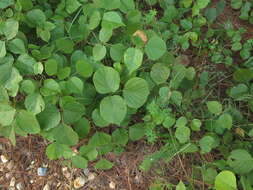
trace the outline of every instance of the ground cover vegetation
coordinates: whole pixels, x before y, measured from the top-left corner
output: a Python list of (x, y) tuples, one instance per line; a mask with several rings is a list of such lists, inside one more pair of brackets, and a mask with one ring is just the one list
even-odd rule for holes
[[(208, 0), (62, 0), (0, 0), (0, 134), (9, 139), (15, 145), (17, 136), (26, 136), (32, 134), (40, 135), (50, 142), (45, 153), (52, 160), (64, 158), (66, 163), (79, 168), (86, 168), (89, 162), (96, 162), (94, 168), (105, 170), (112, 168), (114, 164), (102, 156), (108, 153), (122, 154), (129, 141), (137, 141), (145, 139), (149, 144), (162, 143), (159, 151), (145, 157), (139, 168), (147, 172), (156, 162), (167, 162), (196, 154), (202, 157), (212, 153), (215, 159), (211, 162), (199, 162), (194, 165), (192, 177), (174, 184), (167, 182), (157, 181), (149, 187), (153, 190), (164, 189), (197, 189), (194, 180), (198, 179), (205, 182), (203, 189), (230, 190), (240, 189), (253, 190), (253, 113), (253, 59), (252, 55), (253, 41), (249, 30), (253, 20), (253, 2), (248, 0), (222, 0), (213, 2)], [(239, 26), (226, 16), (226, 9), (231, 9), (244, 24)]]

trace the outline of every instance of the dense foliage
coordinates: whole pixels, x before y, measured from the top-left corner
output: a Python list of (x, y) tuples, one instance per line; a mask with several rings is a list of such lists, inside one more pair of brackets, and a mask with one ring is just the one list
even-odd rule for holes
[[(143, 1), (122, 0), (0, 0), (0, 134), (10, 139), (15, 146), (15, 135), (26, 136), (30, 134), (38, 134), (50, 142), (45, 152), (50, 160), (64, 158), (78, 168), (86, 168), (89, 161), (97, 161), (95, 169), (110, 169), (114, 164), (101, 157), (110, 152), (121, 154), (129, 141), (137, 141), (144, 138), (151, 144), (161, 141), (164, 146), (157, 152), (146, 157), (140, 166), (141, 170), (148, 171), (152, 164), (162, 159), (167, 163), (178, 155), (204, 154), (214, 153), (216, 161), (199, 163), (194, 168), (197, 174), (193, 178), (202, 180), (216, 190), (253, 190), (253, 125), (252, 121), (253, 103), (253, 58), (251, 54), (253, 46), (253, 38), (242, 38), (247, 30), (241, 27), (237, 28), (228, 20), (221, 22), (217, 20), (227, 7), (239, 12), (239, 18), (252, 24), (252, 1), (238, 0), (225, 1), (221, 0), (214, 4), (209, 0), (147, 0)], [(182, 181), (176, 186), (177, 190), (194, 189), (194, 179), (186, 186)], [(151, 189), (171, 188), (169, 182), (154, 185)], [(84, 138), (84, 143), (79, 149), (78, 142)]]

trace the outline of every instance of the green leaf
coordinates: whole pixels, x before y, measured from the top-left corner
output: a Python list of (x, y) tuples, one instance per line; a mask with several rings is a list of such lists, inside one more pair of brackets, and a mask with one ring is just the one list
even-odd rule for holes
[(17, 21), (13, 19), (8, 19), (5, 23), (5, 25), (3, 31), (4, 34), (7, 40), (10, 40), (14, 38), (17, 34), (19, 29), (19, 25), (18, 21)]
[(242, 69), (237, 69), (233, 75), (233, 77), (235, 81), (244, 83), (244, 82), (246, 83), (253, 79), (253, 70), (241, 68)]
[(9, 96), (13, 97), (17, 96), (19, 88), (19, 84), (23, 79), (19, 72), (18, 71), (14, 66), (12, 69), (10, 78), (6, 81), (5, 87), (8, 92)]
[(10, 6), (14, 4), (14, 0), (1, 0), (0, 3), (0, 9), (4, 9), (8, 7), (9, 6)]
[(115, 61), (119, 61), (119, 62), (123, 59), (125, 48), (125, 46), (123, 44), (119, 43), (117, 44), (113, 44), (110, 49), (110, 54), (111, 58)]
[(183, 182), (181, 180), (176, 187), (176, 190), (186, 190), (186, 188)]
[(0, 125), (2, 126), (6, 126), (11, 125), (12, 121), (13, 122), (16, 111), (13, 107), (9, 106), (8, 104), (0, 103)]
[(206, 8), (205, 15), (205, 16), (209, 22), (214, 22), (218, 15), (217, 10), (216, 8), (208, 8), (207, 10)]
[(38, 62), (34, 64), (34, 73), (35, 75), (40, 74), (42, 74), (44, 68), (42, 63), (40, 62)]
[(173, 91), (172, 91), (170, 99), (172, 103), (178, 106), (182, 106), (181, 105), (183, 98), (182, 93), (179, 91), (175, 91), (177, 90)]
[(89, 146), (99, 147), (102, 146), (107, 145), (111, 143), (111, 136), (103, 132), (97, 132), (90, 138), (89, 142)]
[(21, 4), (22, 10), (27, 11), (31, 9), (32, 9), (33, 5), (32, 0), (19, 0), (20, 4)]
[(134, 77), (132, 78), (126, 82), (126, 83), (123, 90), (123, 96), (128, 106), (132, 108), (138, 108), (142, 106), (147, 100), (149, 93), (149, 89), (148, 84), (144, 79), (136, 77)]
[(108, 96), (103, 99), (100, 104), (100, 113), (103, 119), (108, 122), (114, 124), (120, 125), (121, 123), (124, 119), (126, 115), (127, 111), (127, 107), (125, 102), (120, 96), (116, 95), (112, 96)]
[(171, 74), (172, 72), (172, 79), (170, 81), (170, 87), (174, 89), (180, 88), (179, 87), (180, 85), (184, 78), (185, 78), (186, 74), (186, 70), (185, 66), (184, 66), (181, 64), (177, 64), (173, 66), (172, 70)]
[(195, 67), (189, 67), (186, 69), (186, 73), (185, 77), (189, 80), (193, 80), (196, 74), (196, 72), (194, 68)]
[(77, 102), (70, 102), (72, 101), (65, 103), (63, 106), (63, 119), (66, 124), (72, 124), (78, 121), (85, 113), (85, 107), (81, 104)]
[(76, 62), (76, 67), (77, 73), (81, 75), (83, 77), (87, 78), (91, 76), (93, 72), (93, 66), (86, 60), (80, 60)]
[(37, 118), (40, 124), (41, 128), (45, 130), (49, 130), (55, 127), (60, 123), (61, 117), (60, 113), (56, 106), (55, 105), (47, 104), (44, 110), (45, 111), (43, 111), (37, 115)]
[(223, 113), (225, 114), (220, 115), (218, 119), (218, 122), (219, 126), (225, 129), (226, 129), (230, 130), (232, 127), (233, 121), (231, 115), (227, 113)]
[(98, 92), (102, 94), (110, 93), (111, 92), (115, 92), (118, 90), (120, 82), (120, 77), (117, 71), (111, 67), (103, 66), (96, 71), (93, 77), (93, 82), (97, 91)]
[(93, 59), (96, 61), (100, 61), (105, 57), (106, 53), (106, 48), (105, 46), (100, 44), (96, 44), (93, 48)]
[(113, 11), (108, 12), (104, 13), (102, 21), (102, 28), (107, 28), (112, 30), (122, 26), (126, 26), (125, 25), (122, 21), (121, 17), (120, 16), (117, 12)]
[(160, 37), (156, 36), (155, 36), (151, 38), (148, 42), (145, 48), (145, 53), (148, 55), (149, 59), (153, 60), (157, 60), (162, 57), (165, 53), (167, 48), (166, 45), (166, 44)]
[(67, 88), (71, 94), (72, 93), (82, 95), (83, 93), (83, 86), (84, 86), (83, 82), (80, 78), (76, 77), (72, 77), (67, 81), (66, 86), (67, 84)]
[(144, 125), (142, 124), (136, 124), (134, 125), (129, 127), (129, 137), (132, 141), (136, 141), (139, 140), (144, 137), (145, 133), (146, 133), (146, 129)]
[(36, 134), (40, 132), (40, 126), (34, 114), (28, 111), (24, 110), (20, 110), (18, 114), (17, 115), (16, 120), (16, 124), (23, 130), (28, 133), (32, 134)]
[(175, 134), (175, 136), (181, 144), (185, 143), (190, 140), (190, 129), (188, 127), (180, 126), (181, 127), (177, 127)]
[(163, 123), (162, 123), (165, 128), (171, 128), (174, 124), (176, 120), (175, 121), (175, 116), (171, 114), (168, 114), (164, 119)]
[(8, 48), (12, 53), (17, 54), (25, 54), (26, 52), (25, 44), (24, 44), (23, 40), (19, 39), (20, 38), (16, 38), (12, 40), (8, 43)]
[(21, 84), (20, 90), (23, 92), (25, 92), (27, 94), (33, 94), (35, 90), (36, 86), (35, 88), (35, 85), (32, 80), (23, 80)]
[(44, 26), (44, 25), (46, 21), (46, 16), (43, 11), (42, 11), (39, 9), (32, 9), (31, 11), (27, 12), (26, 16), (29, 21), (32, 24), (39, 27)]
[(106, 28), (102, 28), (99, 33), (99, 40), (103, 43), (105, 43), (109, 41), (113, 33), (114, 32), (110, 29)]
[(0, 103), (8, 103), (9, 101), (9, 97), (6, 89), (0, 84)]
[(16, 143), (15, 128), (15, 122), (14, 122), (10, 125), (12, 126), (8, 126), (2, 127), (0, 129), (1, 136), (3, 136), (7, 138), (11, 141), (12, 145), (14, 145), (15, 147)]
[(135, 4), (134, 0), (121, 0), (121, 4), (120, 9), (122, 12), (126, 13), (131, 10), (134, 10), (135, 8)]
[(0, 40), (0, 58), (5, 57), (6, 53), (5, 41)]
[(170, 70), (165, 64), (161, 63), (157, 63), (152, 66), (151, 71), (150, 73), (151, 77), (156, 84), (158, 84), (158, 85), (166, 82), (170, 74)]
[(241, 99), (239, 98), (243, 97), (246, 93), (247, 95), (248, 89), (247, 85), (243, 84), (239, 84), (237, 85), (232, 87), (229, 91), (229, 96), (236, 99)]
[(227, 161), (230, 167), (233, 168), (234, 171), (239, 174), (246, 174), (252, 171), (253, 169), (253, 159), (251, 155), (245, 150), (241, 149), (236, 149), (231, 152), (229, 158), (228, 156), (228, 161)]
[(76, 155), (72, 157), (71, 156), (71, 160), (74, 166), (78, 168), (84, 169), (87, 168), (88, 164), (88, 161), (84, 158), (80, 156)]
[(45, 70), (47, 74), (47, 75), (52, 76), (57, 74), (58, 68), (58, 62), (54, 59), (50, 59), (46, 61), (45, 64)]
[(181, 117), (177, 119), (176, 123), (176, 127), (185, 127), (187, 123), (187, 118), (183, 116), (181, 116)]
[(241, 0), (231, 0), (231, 7), (234, 9), (240, 9), (242, 7), (243, 1)]
[(42, 88), (40, 90), (43, 96), (50, 96), (55, 95), (60, 93), (61, 91), (59, 84), (53, 79), (46, 79), (45, 81), (44, 79), (44, 84)]
[(53, 129), (52, 133), (54, 136), (55, 141), (60, 144), (65, 144), (71, 146), (72, 146), (78, 143), (78, 136), (76, 132), (69, 126), (64, 124), (59, 124), (58, 126)]
[(204, 136), (204, 138), (203, 136), (199, 142), (201, 150), (201, 153), (206, 154), (204, 153), (209, 153), (214, 147), (215, 143), (215, 139), (211, 136)]
[(60, 38), (62, 39), (57, 39), (56, 42), (56, 46), (58, 50), (66, 54), (69, 54), (73, 52), (74, 46), (75, 45), (73, 41), (71, 39), (67, 38)]
[(111, 10), (119, 8), (121, 3), (120, 0), (93, 0), (96, 6), (100, 7), (98, 8), (103, 8), (107, 10)]
[(57, 72), (57, 76), (59, 80), (63, 80), (67, 78), (67, 76), (68, 78), (71, 72), (71, 68), (70, 67), (66, 67), (64, 68), (59, 69), (58, 74)]
[(215, 189), (218, 190), (237, 190), (236, 177), (233, 172), (229, 171), (223, 171), (221, 172), (216, 176), (215, 181)]
[(60, 158), (63, 157), (66, 159), (72, 157), (73, 152), (72, 151), (67, 145), (55, 143), (53, 143), (48, 146), (47, 146), (46, 150), (46, 154), (49, 159), (51, 160), (55, 160)]
[(110, 123), (104, 120), (101, 116), (98, 109), (95, 109), (92, 113), (92, 119), (96, 126), (101, 127), (105, 127), (109, 125)]
[(74, 127), (73, 127), (76, 132), (78, 135), (80, 139), (81, 139), (85, 138), (88, 134), (90, 130), (90, 125), (89, 121), (85, 118), (81, 118), (78, 122), (74, 124)]
[(198, 119), (193, 119), (191, 123), (191, 129), (194, 131), (200, 131), (201, 124), (202, 124), (200, 120)]
[(8, 80), (10, 79), (12, 72), (12, 61), (8, 61), (8, 57), (7, 59), (6, 57), (2, 59), (3, 63), (2, 65), (0, 60), (0, 85), (5, 85)]
[(210, 167), (206, 169), (203, 169), (202, 173), (203, 177), (203, 181), (209, 184), (214, 184), (216, 176), (217, 176), (217, 172), (216, 169), (215, 169), (211, 167)]
[(66, 11), (70, 14), (74, 13), (81, 5), (78, 0), (66, 0)]
[(90, 145), (86, 146), (81, 146), (79, 151), (81, 155), (88, 159), (90, 161), (92, 161), (96, 159), (98, 155), (98, 151), (93, 146), (89, 146)]
[(45, 103), (42, 97), (39, 93), (33, 93), (35, 94), (31, 94), (26, 97), (25, 102), (26, 103), (24, 103), (27, 110), (35, 114), (35, 115), (41, 112), (45, 109)]
[(109, 161), (105, 159), (103, 159), (99, 160), (95, 165), (96, 170), (97, 169), (104, 170), (108, 170), (112, 168), (114, 164)]
[(125, 146), (127, 144), (128, 140), (128, 131), (126, 129), (120, 128), (121, 129), (116, 129), (112, 134), (112, 140), (116, 145), (120, 145)]
[(100, 23), (101, 19), (101, 15), (99, 11), (94, 11), (90, 17), (89, 20), (88, 28), (91, 30), (94, 30)]
[(209, 101), (205, 104), (207, 104), (208, 110), (210, 113), (218, 115), (222, 112), (222, 105), (217, 101)]
[(124, 56), (124, 62), (130, 74), (135, 71), (141, 66), (143, 58), (143, 54), (141, 50), (136, 48), (129, 48), (125, 51)]
[(26, 75), (33, 75), (34, 73), (34, 65), (36, 64), (36, 60), (32, 57), (27, 54), (21, 54), (18, 58), (16, 64), (16, 66), (20, 73)]

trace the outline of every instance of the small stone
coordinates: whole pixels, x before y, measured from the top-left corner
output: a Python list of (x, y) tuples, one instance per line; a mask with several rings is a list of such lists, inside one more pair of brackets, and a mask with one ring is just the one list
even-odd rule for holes
[(64, 175), (68, 180), (71, 176), (70, 172), (69, 172), (67, 167), (63, 167), (62, 170), (63, 175)]
[(96, 175), (95, 173), (89, 173), (88, 177), (88, 181), (91, 181), (95, 179)]
[(84, 177), (77, 177), (74, 181), (74, 188), (77, 189), (78, 189), (84, 186), (87, 181)]
[(16, 179), (13, 177), (12, 176), (10, 183), (11, 184), (8, 186), (13, 187), (15, 186)]
[(112, 181), (111, 181), (109, 185), (109, 186), (111, 189), (115, 189), (116, 184)]
[(49, 184), (46, 184), (43, 188), (43, 190), (50, 190), (50, 188)]
[(32, 184), (34, 183), (34, 180), (32, 180), (28, 181)]
[(24, 188), (22, 183), (20, 181), (16, 186), (17, 190), (23, 190)]
[(46, 176), (47, 170), (47, 168), (39, 167), (37, 170), (38, 177), (39, 176)]
[(90, 169), (87, 168), (83, 169), (83, 171), (84, 175), (88, 176), (90, 171), (88, 170)]
[(5, 176), (8, 180), (9, 179), (11, 178), (11, 173), (6, 173)]
[(12, 161), (10, 161), (7, 165), (6, 167), (8, 170), (12, 170), (14, 166), (14, 162)]
[(2, 162), (5, 163), (9, 162), (8, 161), (8, 159), (5, 155), (1, 155), (0, 157)]

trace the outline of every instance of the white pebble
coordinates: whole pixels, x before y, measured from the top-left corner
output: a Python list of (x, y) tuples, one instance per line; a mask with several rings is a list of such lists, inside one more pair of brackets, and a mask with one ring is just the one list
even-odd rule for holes
[(20, 181), (16, 186), (17, 190), (23, 190), (23, 185)]
[(90, 171), (88, 170), (90, 169), (87, 168), (83, 169), (83, 171), (84, 175), (88, 176)]
[(1, 160), (3, 163), (7, 163), (8, 162), (8, 158), (4, 155), (1, 155), (0, 158), (1, 156)]
[(116, 184), (112, 181), (111, 181), (109, 185), (109, 186), (111, 189), (115, 189)]
[(8, 180), (9, 179), (11, 178), (11, 173), (6, 173), (5, 176)]
[(12, 176), (10, 183), (11, 184), (8, 186), (13, 187), (15, 186), (16, 179), (13, 177)]
[(84, 186), (87, 181), (84, 177), (77, 177), (74, 181), (74, 188), (77, 189), (78, 189)]
[(37, 170), (37, 175), (40, 176), (46, 176), (47, 172), (47, 168), (39, 167)]
[(12, 170), (14, 166), (14, 162), (12, 161), (10, 161), (7, 165), (6, 167), (8, 170)]
[(94, 180), (96, 175), (94, 173), (90, 173), (88, 176), (88, 181), (90, 181)]
[(43, 188), (43, 190), (50, 190), (50, 188), (49, 184), (46, 184)]
[(67, 178), (67, 179), (71, 177), (71, 176), (70, 172), (69, 172), (67, 167), (63, 167), (62, 170), (63, 175)]

